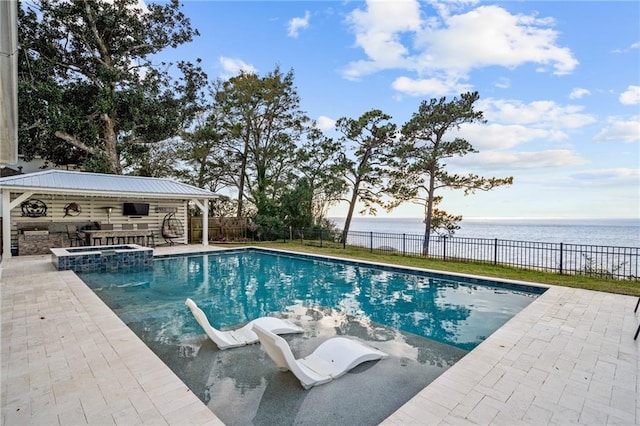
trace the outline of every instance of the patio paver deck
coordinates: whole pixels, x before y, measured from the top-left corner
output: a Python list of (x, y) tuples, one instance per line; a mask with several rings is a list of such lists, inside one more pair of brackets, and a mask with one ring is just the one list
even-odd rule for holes
[[(640, 424), (640, 341), (632, 340), (640, 315), (632, 312), (638, 298), (562, 287), (551, 288), (386, 420), (384, 425), (464, 424)], [(2, 326), (1, 333), (1, 421), (3, 425), (26, 424), (212, 424), (223, 424), (107, 306), (70, 271), (56, 272), (50, 262), (50, 256), (22, 256), (5, 261), (0, 284)], [(201, 251), (215, 248), (200, 246), (157, 247), (156, 253)]]

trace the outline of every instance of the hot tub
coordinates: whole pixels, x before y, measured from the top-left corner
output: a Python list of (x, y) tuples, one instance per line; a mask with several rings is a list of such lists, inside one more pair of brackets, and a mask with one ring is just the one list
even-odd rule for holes
[(115, 245), (60, 248), (51, 248), (52, 258), (52, 262), (57, 270), (71, 270), (75, 272), (100, 272), (147, 268), (151, 267), (153, 263), (153, 249), (135, 244), (127, 244), (125, 245)]

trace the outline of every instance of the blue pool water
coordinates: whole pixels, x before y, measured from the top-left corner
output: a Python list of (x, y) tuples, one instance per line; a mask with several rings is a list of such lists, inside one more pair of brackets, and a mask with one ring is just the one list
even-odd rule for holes
[[(290, 255), (264, 250), (237, 250), (197, 255), (154, 259), (152, 270), (78, 274), (169, 368), (228, 426), (321, 424), (342, 425), (376, 425), (380, 423), (463, 357), (474, 347), (542, 293), (542, 288), (504, 285), (494, 282), (421, 272), (411, 273), (399, 268), (370, 266), (364, 263), (324, 260), (318, 257)], [(214, 327), (233, 327), (263, 315), (273, 315), (289, 319), (301, 327), (305, 333), (284, 336), (296, 357), (308, 356), (322, 341), (337, 335), (345, 335), (365, 342), (389, 354), (388, 359), (363, 363), (331, 383), (305, 391), (292, 373), (281, 373), (258, 344), (222, 351), (208, 339), (183, 302), (189, 296), (203, 308)]]
[(156, 258), (152, 269), (137, 271), (118, 271), (110, 273), (84, 273), (79, 275), (125, 323), (141, 323), (154, 324), (155, 330), (145, 330), (155, 336), (201, 335), (202, 331), (184, 305), (184, 300), (189, 296), (204, 310), (215, 328), (231, 327), (265, 315), (274, 315), (296, 307), (327, 308), (465, 350), (471, 350), (536, 298), (544, 288), (508, 286), (495, 282), (461, 278), (441, 274), (411, 273), (395, 268), (320, 259), (315, 257), (280, 254), (259, 250), (239, 250), (181, 257)]

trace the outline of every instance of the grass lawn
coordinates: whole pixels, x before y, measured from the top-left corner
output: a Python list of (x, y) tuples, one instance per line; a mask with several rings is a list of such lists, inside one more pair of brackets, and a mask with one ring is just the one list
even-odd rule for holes
[(527, 282), (572, 287), (635, 296), (640, 296), (640, 282), (628, 280), (608, 279), (596, 277), (573, 275), (560, 275), (556, 273), (542, 272), (481, 263), (447, 261), (418, 257), (402, 256), (402, 254), (371, 252), (367, 249), (349, 246), (344, 250), (341, 245), (328, 245), (325, 241), (322, 248), (317, 244), (302, 245), (299, 241), (277, 242), (254, 242), (246, 244), (227, 244), (231, 246), (244, 246), (249, 245), (300, 252), (364, 260), (375, 262), (443, 271), (523, 281)]

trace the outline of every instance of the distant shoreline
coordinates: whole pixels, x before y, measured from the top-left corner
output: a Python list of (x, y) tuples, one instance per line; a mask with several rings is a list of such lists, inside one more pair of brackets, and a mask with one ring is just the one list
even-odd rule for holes
[[(469, 218), (463, 220), (459, 223), (460, 229), (455, 232), (454, 237), (497, 239), (536, 242), (559, 242), (577, 244), (608, 246), (640, 247), (640, 218), (575, 219), (515, 219), (492, 218), (490, 219)], [(350, 231), (420, 235), (424, 235), (424, 224), (422, 218), (360, 217), (352, 218)], [(338, 229), (342, 229), (344, 225), (344, 218), (328, 217)]]
[[(632, 217), (620, 217), (598, 218), (577, 218), (555, 217), (470, 217), (463, 217), (463, 221), (579, 221), (633, 221), (640, 222), (640, 217), (636, 218)], [(417, 220), (422, 221), (423, 217), (393, 217), (387, 216), (383, 217), (377, 216), (358, 216), (351, 219), (354, 220)], [(330, 216), (328, 220), (339, 220), (344, 221), (347, 217)]]

